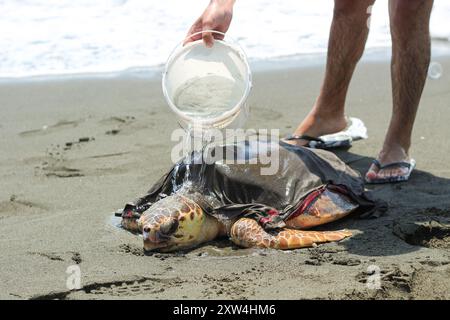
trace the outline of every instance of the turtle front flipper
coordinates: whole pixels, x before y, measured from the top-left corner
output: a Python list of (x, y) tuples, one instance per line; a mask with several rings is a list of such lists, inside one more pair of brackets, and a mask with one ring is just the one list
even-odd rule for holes
[(121, 226), (125, 229), (129, 231), (134, 233), (138, 233), (142, 231), (141, 229), (141, 225), (139, 224), (139, 220), (142, 215), (142, 213), (150, 207), (150, 205), (145, 205), (137, 207), (135, 205), (128, 203), (123, 210), (117, 211), (115, 215), (122, 218), (121, 222)]
[(244, 247), (250, 247), (269, 248), (286, 250), (287, 249), (294, 249), (313, 246), (313, 244), (328, 242), (339, 241), (352, 235), (349, 231), (345, 230), (337, 231), (308, 231), (289, 229), (283, 229), (266, 232), (255, 220), (247, 218), (242, 218), (234, 223), (230, 231), (231, 239), (235, 244)]

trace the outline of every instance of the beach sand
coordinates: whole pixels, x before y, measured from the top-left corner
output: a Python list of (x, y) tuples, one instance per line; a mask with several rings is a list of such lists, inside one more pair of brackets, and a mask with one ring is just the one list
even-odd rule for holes
[[(116, 227), (112, 213), (145, 192), (170, 166), (171, 132), (179, 126), (163, 99), (159, 78), (151, 80), (129, 77), (55, 80), (6, 83), (0, 84), (0, 178), (0, 299), (54, 298), (65, 299), (142, 299), (230, 299), (323, 299), (410, 298), (431, 299), (450, 298), (450, 142), (450, 58), (437, 58), (444, 68), (444, 75), (439, 80), (428, 80), (415, 126), (412, 154), (418, 165), (409, 183), (371, 187), (376, 196), (388, 202), (389, 210), (383, 217), (369, 220), (348, 218), (331, 225), (330, 229), (349, 228), (355, 236), (342, 242), (322, 245), (314, 248), (288, 251), (238, 249), (227, 240), (215, 242), (186, 253), (143, 255), (141, 238)], [(313, 104), (322, 78), (323, 66), (281, 69), (254, 73), (254, 89), (250, 96), (251, 118), (246, 126), (253, 128), (279, 128), (283, 134), (291, 133)], [(363, 119), (368, 127), (369, 140), (355, 142), (349, 152), (338, 152), (354, 168), (364, 174), (381, 145), (391, 112), (391, 98), (389, 64), (385, 61), (360, 63), (353, 79), (347, 102), (347, 114)], [(68, 266), (78, 265), (81, 272), (81, 290), (67, 290)], [(381, 278), (378, 290), (372, 274)]]

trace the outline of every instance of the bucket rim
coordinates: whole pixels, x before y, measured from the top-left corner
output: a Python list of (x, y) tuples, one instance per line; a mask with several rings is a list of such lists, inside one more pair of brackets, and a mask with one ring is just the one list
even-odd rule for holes
[(167, 75), (171, 65), (180, 55), (190, 50), (195, 46), (203, 45), (203, 41), (202, 39), (190, 42), (185, 44), (186, 40), (196, 35), (208, 32), (219, 34), (225, 37), (225, 33), (214, 30), (204, 30), (195, 33), (186, 38), (175, 47), (166, 62), (162, 76), (162, 88), (165, 99), (172, 111), (184, 121), (190, 123), (204, 127), (215, 127), (214, 124), (221, 124), (228, 118), (232, 119), (243, 108), (252, 88), (252, 75), (247, 56), (241, 46), (234, 40), (230, 37), (227, 36), (227, 41), (218, 39), (214, 40), (215, 44), (217, 42), (227, 47), (237, 55), (243, 63), (247, 74), (246, 80), (244, 78), (245, 85), (245, 89), (240, 99), (234, 107), (217, 117), (204, 119), (187, 115), (179, 109), (177, 107), (169, 96), (166, 85)]

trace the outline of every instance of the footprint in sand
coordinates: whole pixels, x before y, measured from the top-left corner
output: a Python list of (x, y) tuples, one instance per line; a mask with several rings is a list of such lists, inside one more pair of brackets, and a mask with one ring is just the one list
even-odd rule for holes
[[(69, 178), (89, 176), (101, 176), (109, 174), (122, 174), (128, 172), (131, 168), (135, 167), (135, 163), (123, 163), (118, 166), (113, 166), (109, 167), (105, 165), (104, 159), (117, 157), (118, 158), (130, 152), (117, 152), (101, 154), (96, 154), (80, 159), (78, 154), (75, 158), (70, 157), (70, 151), (76, 151), (86, 144), (95, 141), (95, 137), (85, 136), (60, 144), (52, 144), (46, 149), (44, 157), (34, 157), (25, 159), (24, 163), (34, 165), (37, 175), (43, 175), (47, 177), (65, 178)], [(105, 120), (115, 122), (124, 123), (133, 121), (135, 117), (127, 117), (123, 118), (113, 117)]]
[(79, 123), (83, 121), (84, 120), (80, 120), (70, 121), (63, 120), (51, 125), (45, 125), (40, 128), (31, 130), (23, 131), (19, 133), (20, 136), (25, 137), (40, 135), (45, 135), (56, 131), (59, 130), (76, 127)]
[(153, 278), (135, 277), (138, 279), (126, 280), (126, 279), (109, 282), (96, 282), (86, 285), (79, 290), (75, 291), (54, 292), (49, 294), (41, 295), (33, 297), (34, 300), (67, 299), (72, 295), (76, 295), (77, 297), (93, 299), (97, 296), (106, 295), (106, 296), (125, 297), (144, 295), (157, 294), (169, 289), (176, 287), (181, 287), (186, 281), (179, 278)]
[(107, 127), (112, 127), (114, 128), (105, 131), (105, 134), (108, 135), (113, 136), (119, 134), (123, 129), (125, 127), (132, 123), (136, 120), (134, 116), (114, 116), (99, 121), (99, 124), (109, 126)]
[(73, 142), (68, 142), (64, 145), (51, 145), (46, 151), (46, 157), (42, 159), (41, 164), (34, 167), (47, 177), (69, 178), (76, 177), (81, 177), (85, 175), (80, 169), (70, 166), (70, 161), (66, 157), (66, 152), (76, 145), (84, 143), (95, 140), (96, 139), (88, 137), (80, 138)]
[(46, 258), (52, 261), (64, 261), (64, 259), (59, 255), (55, 253), (51, 252), (47, 253), (43, 252), (28, 252), (28, 254), (33, 255), (34, 255)]
[(101, 154), (88, 157), (94, 159), (105, 158), (116, 157), (128, 154), (131, 152), (119, 152), (117, 153)]
[(16, 195), (12, 195), (9, 200), (5, 201), (0, 201), (0, 217), (2, 218), (10, 216), (15, 216), (18, 214), (22, 215), (27, 214), (41, 213), (41, 212), (49, 210), (46, 206), (42, 204), (18, 198)]
[(99, 123), (105, 125), (112, 125), (125, 124), (129, 124), (135, 121), (137, 119), (133, 116), (114, 116), (110, 117), (102, 120), (101, 119)]
[[(95, 137), (81, 137), (74, 141), (70, 141), (65, 143), (63, 149), (65, 151), (72, 149), (72, 147), (77, 146), (79, 146), (84, 143), (95, 141)], [(59, 145), (58, 146), (59, 148)]]
[(153, 128), (158, 121), (153, 118), (157, 114), (156, 111), (149, 112), (150, 116), (149, 118), (147, 113), (141, 117), (137, 118), (133, 116), (115, 116), (104, 119), (99, 121), (99, 124), (109, 127), (105, 132), (106, 135), (113, 136), (117, 135), (120, 133), (129, 134), (133, 134), (137, 131), (146, 129)]
[(75, 168), (67, 166), (67, 160), (64, 154), (66, 152), (60, 149), (60, 145), (56, 145), (56, 149), (54, 148), (47, 150), (47, 159), (40, 164), (42, 165), (35, 167), (42, 173), (48, 177), (70, 178), (73, 177), (80, 177), (84, 175), (80, 169)]
[[(418, 271), (410, 266), (405, 266), (402, 268), (396, 265), (380, 268), (379, 279), (380, 288), (377, 290), (370, 289), (366, 292), (356, 292), (360, 295), (367, 297), (375, 298), (381, 295), (379, 298), (388, 298), (393, 297), (398, 298), (400, 297), (405, 298), (409, 297), (414, 285), (413, 280), (417, 272)], [(356, 280), (359, 282), (367, 285), (371, 281), (370, 278), (374, 276), (374, 272), (364, 272), (356, 274)]]
[(63, 261), (79, 264), (82, 262), (81, 256), (79, 252), (71, 251), (58, 253), (56, 252), (41, 252), (37, 251), (39, 252), (28, 252), (28, 254), (33, 255), (39, 256), (45, 258), (46, 258), (52, 261), (58, 261), (65, 262)]
[(407, 243), (411, 245), (440, 249), (450, 249), (450, 221), (444, 221), (449, 219), (434, 217), (436, 218), (429, 218), (425, 220), (419, 216), (417, 221), (406, 221), (403, 219), (394, 221), (393, 228), (393, 234)]
[[(99, 176), (123, 174), (128, 172), (134, 168), (136, 168), (136, 162), (134, 161), (124, 163), (117, 165), (105, 166), (104, 159), (109, 158), (119, 157), (128, 153), (127, 151), (123, 153), (117, 153), (96, 155), (84, 158), (81, 163), (76, 160), (53, 161), (49, 161), (36, 169), (47, 177), (66, 178), (70, 178), (90, 176)], [(71, 165), (81, 166), (82, 170)]]
[(49, 166), (44, 168), (45, 174), (48, 177), (52, 177), (52, 176), (60, 178), (64, 178), (81, 177), (85, 175), (79, 169), (66, 167), (67, 166)]
[(158, 293), (162, 292), (171, 287), (179, 287), (184, 281), (178, 278), (160, 279), (161, 278), (144, 279), (146, 278), (132, 281), (116, 281), (112, 283), (96, 284), (91, 285), (84, 288), (85, 293), (89, 295), (93, 294), (95, 295), (122, 296), (126, 297), (136, 295), (145, 295)]

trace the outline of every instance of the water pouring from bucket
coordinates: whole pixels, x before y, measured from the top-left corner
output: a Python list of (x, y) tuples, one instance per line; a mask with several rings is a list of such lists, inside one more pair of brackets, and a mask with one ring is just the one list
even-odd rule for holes
[[(179, 119), (182, 127), (187, 129), (196, 126), (206, 130), (211, 129), (238, 128), (243, 126), (248, 116), (248, 109), (246, 103), (251, 87), (251, 73), (245, 53), (237, 43), (227, 37), (227, 40), (215, 40), (213, 47), (207, 48), (201, 39), (184, 45), (185, 40), (177, 46), (170, 56), (166, 64), (162, 82), (163, 93), (169, 106)], [(205, 30), (191, 35), (191, 37), (207, 32), (224, 36), (221, 32), (210, 30)]]

